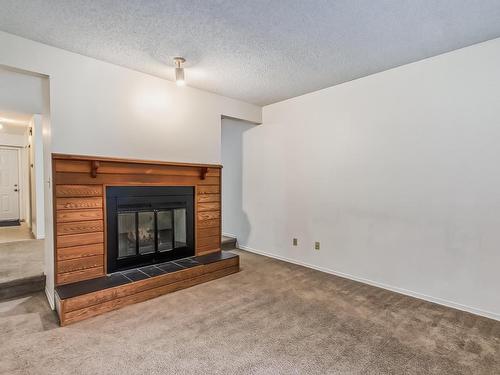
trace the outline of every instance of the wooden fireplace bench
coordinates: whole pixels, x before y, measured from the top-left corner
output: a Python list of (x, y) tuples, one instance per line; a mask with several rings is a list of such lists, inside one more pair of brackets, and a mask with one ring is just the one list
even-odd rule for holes
[(169, 293), (232, 274), (239, 271), (239, 255), (226, 251), (221, 251), (211, 254), (187, 258), (126, 271), (118, 272), (106, 276), (59, 286), (55, 288), (56, 308), (61, 326), (70, 324), (110, 311), (132, 304), (150, 299)]

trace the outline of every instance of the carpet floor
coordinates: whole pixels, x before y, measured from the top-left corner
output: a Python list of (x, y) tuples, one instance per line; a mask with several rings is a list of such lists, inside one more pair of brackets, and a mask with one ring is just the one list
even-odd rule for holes
[(16, 241), (23, 241), (30, 240), (34, 238), (32, 234), (30, 229), (24, 221), (18, 226), (14, 226), (0, 227), (0, 243), (6, 243)]
[(0, 303), (0, 374), (325, 374), (500, 374), (500, 322), (494, 321), (305, 268), (238, 250), (241, 257), (242, 272), (115, 311), (60, 329), (54, 315), (50, 312), (42, 294)]
[(16, 241), (5, 243), (0, 243), (0, 284), (20, 279), (43, 275), (44, 257), (44, 240), (27, 240), (25, 241)]

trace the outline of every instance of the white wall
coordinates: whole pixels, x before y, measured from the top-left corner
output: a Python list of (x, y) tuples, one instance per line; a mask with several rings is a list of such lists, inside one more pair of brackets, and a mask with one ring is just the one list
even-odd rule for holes
[[(27, 114), (41, 113), (43, 104), (43, 96), (42, 79), (39, 77), (0, 67), (0, 109), (3, 111), (9, 111)], [(3, 56), (6, 52), (2, 50)], [(0, 60), (3, 59), (1, 55)]]
[(45, 235), (44, 194), (44, 179), (43, 156), (42, 117), (41, 115), (34, 115), (30, 124), (32, 132), (31, 136), (29, 137), (30, 145), (29, 163), (31, 200), (31, 221), (32, 233), (36, 239), (43, 239)]
[[(0, 32), (0, 65), (44, 75), (50, 78), (42, 81), (42, 93), (50, 88), (50, 98), (42, 103), (45, 187), (45, 207), (52, 207), (50, 152), (186, 162), (220, 163), (221, 116), (224, 115), (257, 123), (261, 122), (262, 108), (257, 106), (188, 87), (179, 88), (174, 83), (138, 72), (21, 38), (4, 32)], [(46, 209), (46, 257), (47, 291), (51, 303), (53, 300), (53, 266), (52, 211)]]
[(44, 249), (44, 272), (46, 276), (46, 287), (45, 291), (49, 302), (52, 308), (55, 309), (54, 292), (55, 285), (54, 262), (54, 231), (53, 224), (54, 220), (52, 206), (53, 208), (52, 171), (52, 164), (51, 157), (52, 149), (51, 122), (50, 83), (49, 79), (44, 79), (42, 87), (44, 93), (42, 111), (42, 133), (43, 155), (43, 202), (45, 218), (44, 223), (45, 232)]
[(188, 162), (220, 163), (220, 130), (221, 114), (254, 122), (261, 122), (261, 107), (188, 87), (179, 88), (172, 82), (73, 53), (0, 32), (0, 64), (50, 76), (51, 130), (52, 152)]
[[(243, 177), (242, 207), (249, 224), (248, 233), (235, 233), (244, 247), (360, 280), (495, 318), (500, 320), (500, 301), (498, 290), (500, 283), (500, 175), (498, 166), (500, 158), (500, 39), (477, 45), (268, 106), (263, 109), (263, 124), (243, 133)], [(321, 251), (312, 250), (314, 241), (321, 241)], [(241, 220), (241, 216), (232, 218), (227, 213), (224, 221)], [(299, 246), (291, 247), (293, 237), (299, 238)]]
[(243, 162), (243, 139), (244, 133), (258, 125), (250, 124), (246, 122), (229, 119), (223, 119), (221, 137), (222, 161), (223, 168), (222, 173), (222, 231), (224, 235), (237, 237), (235, 233), (238, 233), (240, 238), (247, 235), (250, 229), (248, 220), (243, 209), (243, 198), (242, 194), (243, 190), (242, 180), (243, 176), (242, 170)]

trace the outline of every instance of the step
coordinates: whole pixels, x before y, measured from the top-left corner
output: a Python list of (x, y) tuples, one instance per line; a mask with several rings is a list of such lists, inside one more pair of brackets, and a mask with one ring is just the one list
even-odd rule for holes
[(106, 276), (56, 287), (56, 309), (62, 326), (70, 324), (110, 311), (132, 304), (140, 302), (179, 290), (235, 273), (239, 271), (239, 255), (226, 251), (221, 251), (206, 255), (187, 258), (115, 273)]
[(45, 289), (46, 278), (43, 274), (9, 281), (0, 283), (0, 301), (17, 297), (42, 291)]
[(222, 238), (221, 245), (221, 249), (224, 250), (232, 250), (237, 248), (237, 239), (232, 237), (226, 236), (223, 235)]

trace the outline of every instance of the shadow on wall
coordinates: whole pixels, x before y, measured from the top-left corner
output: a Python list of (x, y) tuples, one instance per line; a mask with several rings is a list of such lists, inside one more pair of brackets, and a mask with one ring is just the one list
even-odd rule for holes
[(222, 233), (237, 238), (239, 243), (246, 244), (250, 234), (251, 228), (247, 215), (243, 208), (243, 139), (244, 133), (258, 125), (248, 123), (248, 122), (229, 119), (222, 119), (221, 140), (221, 146), (223, 170), (222, 185)]

